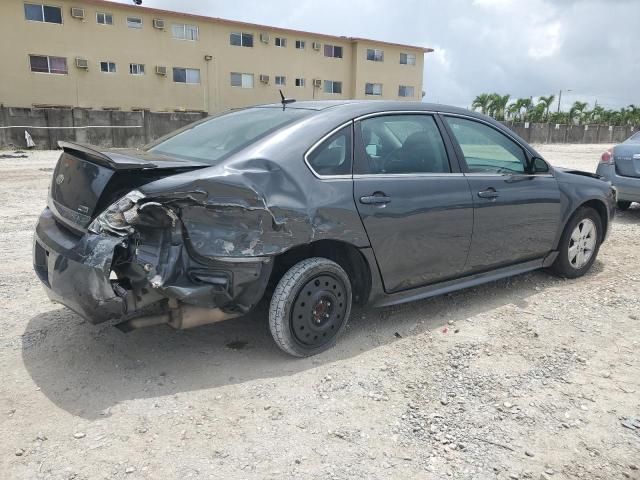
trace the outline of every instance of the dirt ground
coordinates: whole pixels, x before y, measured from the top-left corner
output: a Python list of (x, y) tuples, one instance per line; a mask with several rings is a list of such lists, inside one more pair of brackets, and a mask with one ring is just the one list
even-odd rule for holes
[[(184, 332), (158, 327), (125, 334), (111, 327), (89, 325), (72, 312), (48, 301), (31, 267), (32, 230), (43, 207), (57, 152), (32, 152), (25, 158), (0, 159), (0, 479), (391, 479), (521, 479), (597, 479), (640, 478), (640, 420), (640, 205), (619, 215), (591, 273), (582, 279), (567, 281), (537, 272), (428, 300), (380, 310), (358, 309), (337, 347), (312, 359), (296, 360), (281, 354), (268, 335), (265, 306), (248, 317)], [(552, 145), (539, 148), (552, 164), (594, 171), (604, 145)]]

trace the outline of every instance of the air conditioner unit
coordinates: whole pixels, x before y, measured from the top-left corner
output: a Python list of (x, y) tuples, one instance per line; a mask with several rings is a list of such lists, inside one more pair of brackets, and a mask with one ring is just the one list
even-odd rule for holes
[(261, 33), (260, 36), (260, 40), (263, 44), (264, 43), (268, 44), (270, 40), (270, 38), (269, 34), (265, 33)]
[(77, 57), (75, 60), (76, 67), (80, 69), (85, 69), (86, 71), (89, 67), (88, 60), (83, 58)]
[(167, 74), (167, 67), (165, 66), (156, 66), (155, 72), (159, 75), (166, 76)]
[(314, 79), (313, 82), (313, 86), (316, 88), (320, 88), (322, 85), (322, 80), (320, 79)]
[(270, 79), (269, 75), (261, 74), (259, 78), (260, 78), (260, 82), (265, 84), (269, 84)]
[(321, 44), (318, 42), (313, 42), (312, 47), (315, 50), (320, 50), (321, 48)]
[(154, 28), (163, 30), (165, 27), (165, 21), (162, 19), (153, 19), (153, 26)]
[(85, 17), (85, 13), (83, 8), (72, 7), (71, 10), (71, 16), (74, 18), (80, 19), (84, 19)]

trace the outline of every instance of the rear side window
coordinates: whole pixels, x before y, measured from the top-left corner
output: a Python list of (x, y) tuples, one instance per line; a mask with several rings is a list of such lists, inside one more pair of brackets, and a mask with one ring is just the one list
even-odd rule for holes
[(526, 158), (523, 149), (515, 142), (495, 129), (482, 123), (457, 117), (445, 117), (448, 124), (463, 153), (469, 172), (476, 173), (500, 174), (505, 173), (525, 173)]
[(216, 164), (223, 159), (245, 148), (262, 138), (286, 126), (311, 114), (310, 110), (288, 108), (284, 111), (280, 108), (251, 108), (233, 112), (211, 118), (194, 124), (183, 129), (151, 146), (148, 151), (177, 158), (200, 161), (212, 165)]
[(451, 170), (443, 140), (433, 116), (429, 115), (412, 115), (393, 115), (376, 117), (364, 120), (360, 122), (363, 144), (358, 159), (365, 158), (359, 165), (359, 173), (370, 174), (406, 174), (429, 173), (450, 173)]
[(352, 129), (350, 124), (332, 135), (317, 147), (307, 154), (307, 161), (311, 169), (320, 176), (350, 175), (352, 163)]

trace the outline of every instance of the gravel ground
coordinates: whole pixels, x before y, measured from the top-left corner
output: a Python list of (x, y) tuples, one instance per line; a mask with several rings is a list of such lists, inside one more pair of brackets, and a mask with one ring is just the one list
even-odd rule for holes
[[(380, 310), (358, 309), (338, 347), (312, 359), (294, 360), (280, 353), (268, 336), (265, 307), (245, 318), (180, 333), (163, 326), (126, 334), (110, 327), (91, 326), (68, 310), (49, 303), (31, 268), (32, 230), (44, 203), (57, 152), (31, 152), (27, 158), (0, 158), (0, 366), (0, 477), (10, 479), (176, 479), (197, 478), (244, 479), (401, 479), (640, 478), (640, 207), (618, 215), (611, 234), (590, 274), (572, 282), (537, 272), (424, 301)], [(553, 164), (594, 171), (603, 145), (545, 145), (539, 149)]]

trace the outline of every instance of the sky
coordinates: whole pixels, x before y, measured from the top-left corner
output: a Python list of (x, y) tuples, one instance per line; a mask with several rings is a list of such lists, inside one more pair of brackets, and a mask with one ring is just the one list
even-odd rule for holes
[[(468, 107), (477, 94), (495, 92), (519, 98), (556, 94), (562, 89), (562, 107), (565, 111), (577, 100), (616, 109), (631, 104), (640, 105), (640, 0), (321, 0), (143, 0), (143, 6), (152, 7), (327, 34), (366, 38), (429, 47), (436, 51), (426, 54), (424, 76), (425, 101)], [(131, 0), (115, 0), (121, 3), (131, 3)]]

